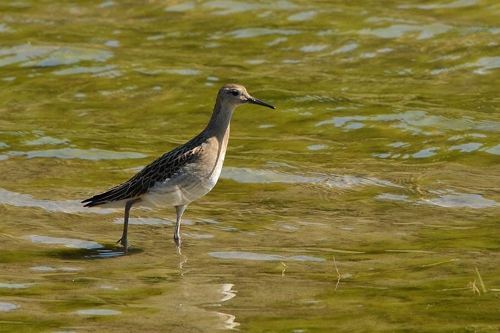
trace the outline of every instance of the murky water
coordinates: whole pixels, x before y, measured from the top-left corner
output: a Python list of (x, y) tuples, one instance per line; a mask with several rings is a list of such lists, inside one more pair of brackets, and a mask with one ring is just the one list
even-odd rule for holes
[[(248, 2), (228, 0), (188, 1), (0, 1), (0, 253), (0, 332), (205, 332), (234, 329), (249, 332), (404, 331), (496, 332), (500, 330), (500, 251), (498, 220), (500, 209), (500, 51), (500, 8), (495, 0), (371, 1), (300, 1)], [(129, 238), (132, 248), (128, 256), (115, 243), (121, 234), (121, 211), (82, 208), (79, 201), (125, 180), (156, 157), (193, 137), (206, 125), (219, 86), (230, 81), (242, 84), (255, 96), (277, 106), (277, 111), (249, 106), (238, 109), (232, 121), (232, 135), (222, 177), (214, 191), (190, 206), (185, 215), (182, 254), (177, 254), (172, 238), (174, 210), (133, 210)]]

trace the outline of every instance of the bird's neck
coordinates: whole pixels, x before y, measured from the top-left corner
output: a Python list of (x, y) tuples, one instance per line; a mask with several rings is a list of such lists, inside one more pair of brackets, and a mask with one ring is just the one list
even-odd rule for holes
[(229, 134), (230, 124), (231, 118), (234, 111), (234, 107), (230, 107), (228, 108), (217, 103), (216, 103), (210, 120), (205, 130), (206, 135), (210, 137), (216, 136), (218, 140), (223, 140)]

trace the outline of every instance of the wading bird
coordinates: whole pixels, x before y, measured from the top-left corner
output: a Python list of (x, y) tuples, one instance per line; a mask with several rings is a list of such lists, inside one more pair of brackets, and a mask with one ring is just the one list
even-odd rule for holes
[(122, 237), (116, 242), (122, 244), (126, 252), (128, 248), (128, 242), (127, 237), (129, 213), (133, 205), (140, 206), (158, 206), (162, 207), (175, 206), (177, 217), (174, 238), (176, 244), (180, 247), (180, 228), (182, 215), (189, 204), (199, 198), (204, 196), (213, 189), (220, 175), (229, 138), (231, 117), (236, 108), (245, 104), (256, 104), (274, 109), (276, 107), (252, 97), (243, 86), (235, 84), (226, 84), (219, 90), (212, 115), (205, 129), (193, 139), (158, 158), (127, 181), (105, 192), (82, 201), (86, 207), (124, 207), (125, 211)]

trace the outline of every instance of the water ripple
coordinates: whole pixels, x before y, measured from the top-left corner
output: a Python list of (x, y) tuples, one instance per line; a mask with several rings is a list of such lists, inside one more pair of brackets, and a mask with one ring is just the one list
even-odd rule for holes
[(437, 195), (437, 197), (431, 198), (423, 198), (417, 201), (411, 200), (407, 195), (399, 195), (388, 193), (382, 193), (374, 198), (378, 200), (385, 200), (411, 202), (416, 205), (429, 205), (447, 208), (471, 208), (476, 209), (500, 207), (500, 203), (493, 200), (484, 198), (482, 195), (457, 192), (453, 190), (446, 190), (444, 191), (428, 191), (429, 194)]
[(385, 186), (402, 188), (402, 186), (383, 180), (372, 177), (363, 178), (347, 175), (331, 175), (316, 173), (305, 173), (300, 175), (261, 169), (227, 167), (222, 170), (221, 178), (226, 179), (230, 179), (242, 183), (306, 183), (330, 187), (343, 188), (351, 188), (355, 186)]
[(209, 256), (220, 259), (233, 259), (242, 260), (265, 261), (284, 261), (288, 260), (295, 261), (303, 261), (324, 262), (326, 259), (307, 256), (292, 256), (288, 257), (279, 255), (266, 254), (262, 254), (250, 252), (230, 251), (228, 252), (212, 252), (208, 253)]
[(33, 243), (54, 244), (63, 244), (67, 247), (71, 248), (90, 249), (96, 249), (103, 248), (103, 245), (96, 243), (98, 242), (82, 240), (66, 238), (58, 238), (45, 236), (33, 235), (28, 235), (24, 237), (30, 239)]
[(34, 271), (45, 272), (55, 272), (59, 271), (68, 272), (76, 272), (81, 270), (81, 268), (75, 267), (62, 267), (58, 268), (50, 266), (37, 266), (29, 268)]
[(3, 33), (12, 32), (12, 29), (10, 28), (6, 25), (2, 23), (0, 23), (0, 33)]
[(266, 28), (247, 28), (243, 29), (239, 29), (228, 33), (227, 35), (236, 38), (250, 38), (263, 36), (270, 35), (296, 35), (301, 33), (301, 31), (297, 30), (274, 29)]
[(62, 148), (60, 149), (56, 149), (33, 151), (24, 152), (22, 151), (13, 151), (9, 152), (9, 155), (16, 156), (26, 156), (29, 158), (50, 158), (73, 159), (80, 159), (97, 161), (102, 160), (134, 159), (144, 158), (148, 155), (132, 152), (120, 152), (104, 150), (93, 148), (88, 150), (72, 148)]
[(401, 5), (397, 7), (400, 8), (405, 9), (412, 8), (416, 8), (425, 10), (438, 9), (443, 9), (458, 8), (469, 7), (474, 5), (478, 3), (480, 0), (456, 0), (449, 3), (442, 4), (438, 3), (430, 4), (408, 5)]
[(25, 141), (24, 144), (28, 146), (37, 145), (57, 145), (67, 143), (71, 141), (68, 139), (58, 139), (47, 136), (34, 140), (29, 141)]
[(4, 302), (0, 302), (0, 312), (6, 312), (14, 310), (18, 308), (20, 307), (16, 305), (11, 303)]
[(33, 285), (33, 283), (23, 284), (5, 283), (0, 283), (0, 288), (11, 289), (25, 289)]
[(390, 27), (373, 29), (366, 28), (357, 32), (361, 35), (373, 35), (382, 38), (388, 39), (401, 37), (402, 36), (409, 32), (415, 32), (419, 33), (417, 39), (428, 39), (447, 32), (454, 27), (440, 23), (433, 23), (426, 25), (413, 25), (399, 24), (388, 26)]
[[(170, 226), (175, 225), (176, 221), (173, 219), (169, 219), (147, 218), (129, 218), (129, 224), (134, 225), (166, 225)], [(193, 221), (185, 219), (183, 219), (181, 224), (190, 225), (194, 225)], [(116, 218), (114, 222), (114, 223), (118, 224), (122, 224), (123, 222), (123, 218)]]
[(413, 133), (430, 134), (429, 132), (425, 132), (419, 127), (435, 127), (444, 130), (460, 131), (473, 130), (478, 130), (494, 132), (500, 132), (500, 122), (476, 120), (470, 117), (450, 118), (434, 115), (429, 115), (427, 112), (419, 110), (413, 110), (400, 113), (388, 114), (384, 114), (373, 116), (354, 116), (334, 117), (329, 120), (320, 121), (314, 125), (318, 127), (331, 124), (337, 127), (342, 127), (354, 121), (357, 122), (363, 121), (368, 122), (396, 122), (391, 127), (412, 131)]
[[(202, 7), (210, 9), (217, 11), (213, 12), (217, 15), (225, 15), (237, 13), (248, 12), (254, 13), (258, 10), (273, 10), (278, 11), (289, 10), (298, 8), (298, 6), (293, 3), (286, 0), (282, 0), (270, 2), (252, 2), (244, 1), (222, 0), (211, 0), (203, 3)], [(195, 8), (193, 6), (191, 9)]]
[(122, 313), (120, 311), (105, 309), (87, 309), (85, 310), (79, 310), (73, 313), (80, 315), (97, 316), (109, 316), (118, 315)]
[(4, 189), (0, 189), (0, 205), (7, 205), (19, 207), (37, 207), (52, 212), (75, 213), (105, 214), (116, 212), (114, 209), (90, 209), (83, 207), (80, 201), (75, 200), (57, 201), (42, 199), (35, 199), (30, 195), (13, 192)]
[(303, 12), (295, 14), (292, 15), (287, 18), (288, 21), (292, 21), (297, 22), (305, 21), (309, 20), (313, 18), (317, 15), (317, 12), (315, 11), (306, 11), (308, 12)]
[(118, 66), (114, 65), (106, 65), (108, 66), (94, 67), (81, 67), (81, 66), (55, 71), (54, 70), (53, 74), (58, 75), (67, 75), (80, 74), (84, 74), (88, 73), (93, 74), (109, 71), (116, 68)]
[(479, 209), (484, 208), (496, 207), (500, 207), (499, 203), (493, 200), (487, 199), (480, 195), (476, 194), (459, 193), (452, 190), (445, 191), (436, 191), (430, 192), (440, 195), (437, 198), (425, 199), (420, 200), (418, 203), (431, 205), (448, 208), (463, 207)]
[(63, 47), (55, 46), (39, 46), (26, 44), (5, 48), (0, 48), (0, 56), (4, 56), (0, 60), (0, 67), (17, 63), (21, 63), (20, 67), (53, 67), (62, 65), (66, 65), (78, 63), (82, 61), (93, 61), (102, 62), (106, 61), (114, 56), (112, 52), (88, 48)]
[(484, 144), (480, 143), (465, 143), (467, 144), (462, 144), (449, 147), (448, 149), (449, 151), (453, 151), (457, 150), (460, 152), (472, 152), (477, 150)]

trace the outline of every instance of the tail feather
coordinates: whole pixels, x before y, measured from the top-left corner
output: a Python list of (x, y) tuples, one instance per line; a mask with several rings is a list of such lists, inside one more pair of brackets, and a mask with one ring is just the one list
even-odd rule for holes
[(138, 197), (145, 193), (148, 189), (140, 182), (133, 182), (132, 179), (122, 184), (112, 188), (105, 192), (98, 194), (86, 199), (81, 202), (85, 204), (84, 207), (91, 207), (105, 204), (118, 201), (129, 199), (133, 199)]
[(100, 194), (95, 195), (89, 198), (82, 201), (81, 203), (85, 203), (84, 207), (92, 207), (104, 204), (111, 202), (120, 200), (124, 199), (122, 193), (123, 195), (123, 189), (125, 189), (121, 186), (118, 186)]
[(86, 199), (80, 202), (85, 204), (84, 207), (92, 207), (100, 205), (106, 203), (106, 201), (99, 200), (97, 197), (98, 197), (98, 195), (90, 198)]

